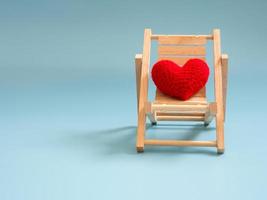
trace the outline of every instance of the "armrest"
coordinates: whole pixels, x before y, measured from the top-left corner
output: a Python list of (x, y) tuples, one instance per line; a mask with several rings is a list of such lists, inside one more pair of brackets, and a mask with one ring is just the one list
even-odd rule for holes
[(136, 84), (137, 100), (137, 110), (138, 112), (139, 104), (140, 88), (141, 75), (142, 61), (142, 56), (143, 58), (142, 54), (136, 54), (135, 57), (135, 63), (136, 79)]
[(227, 88), (228, 76), (228, 56), (227, 54), (223, 54), (221, 55), (222, 71), (222, 78), (223, 94), (223, 100), (224, 116), (224, 121), (225, 121), (226, 105)]

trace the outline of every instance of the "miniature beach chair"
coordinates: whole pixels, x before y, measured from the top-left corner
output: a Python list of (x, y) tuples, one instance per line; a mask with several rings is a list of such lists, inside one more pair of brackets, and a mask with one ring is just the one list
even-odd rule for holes
[[(153, 35), (151, 29), (145, 29), (144, 34), (143, 54), (136, 54), (135, 58), (136, 74), (138, 118), (137, 137), (136, 147), (138, 152), (144, 152), (144, 145), (181, 146), (199, 146), (216, 147), (219, 154), (224, 153), (224, 124), (226, 105), (227, 73), (228, 69), (228, 56), (225, 54), (221, 54), (220, 33), (220, 29), (214, 29), (211, 35)], [(183, 65), (189, 58), (197, 58), (205, 60), (206, 49), (205, 46), (208, 40), (213, 41), (214, 75), (215, 102), (207, 102), (206, 97), (206, 91), (205, 87), (187, 101), (181, 101), (165, 95), (158, 90), (156, 90), (155, 100), (151, 102), (148, 101), (148, 86), (150, 59), (151, 40), (156, 40), (158, 43), (158, 60), (166, 59), (171, 60), (179, 65)], [(157, 121), (202, 121), (206, 127), (211, 122), (214, 117), (216, 118), (216, 141), (202, 141), (180, 140), (167, 140), (145, 139), (146, 119), (147, 116), (153, 125), (157, 125)]]

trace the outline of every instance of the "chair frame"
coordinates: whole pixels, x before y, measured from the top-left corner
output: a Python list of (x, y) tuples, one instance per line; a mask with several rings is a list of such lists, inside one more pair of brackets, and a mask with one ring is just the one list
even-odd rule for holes
[[(228, 55), (221, 53), (220, 29), (214, 29), (211, 35), (160, 35), (152, 34), (151, 29), (145, 29), (144, 34), (143, 54), (136, 54), (135, 59), (136, 78), (137, 98), (138, 125), (137, 128), (137, 137), (136, 146), (137, 152), (143, 152), (145, 145), (179, 146), (190, 146), (213, 147), (217, 147), (217, 153), (220, 154), (224, 153), (224, 126), (226, 106), (227, 77), (228, 71)], [(156, 40), (163, 36), (174, 37), (204, 38), (204, 39), (213, 41), (214, 71), (214, 79), (215, 101), (206, 105), (177, 105), (159, 104), (148, 101), (148, 91), (149, 69), (150, 63), (151, 41)], [(147, 116), (153, 125), (157, 124), (157, 121), (203, 121), (206, 127), (212, 120), (215, 116), (216, 122), (216, 141), (203, 141), (181, 140), (165, 140), (145, 139), (146, 121)], [(157, 111), (169, 111), (183, 111), (183, 110), (195, 112), (205, 112), (205, 117), (193, 116), (156, 116)]]

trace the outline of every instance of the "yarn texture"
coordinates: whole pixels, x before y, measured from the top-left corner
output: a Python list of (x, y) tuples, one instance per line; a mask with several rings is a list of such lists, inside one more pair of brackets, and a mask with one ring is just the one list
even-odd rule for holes
[(159, 90), (163, 93), (172, 97), (176, 98), (180, 100), (187, 100), (195, 94), (206, 85), (210, 73), (209, 68), (206, 62), (202, 60), (198, 59), (190, 59), (182, 66), (178, 65), (172, 61), (168, 60), (162, 60), (154, 64), (151, 72), (153, 81)]

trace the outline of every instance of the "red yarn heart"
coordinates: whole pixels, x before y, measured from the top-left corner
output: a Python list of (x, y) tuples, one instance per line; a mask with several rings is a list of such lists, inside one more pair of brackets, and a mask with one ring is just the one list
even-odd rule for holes
[(209, 68), (207, 64), (203, 60), (197, 59), (190, 59), (182, 67), (173, 62), (169, 60), (162, 60), (153, 65), (152, 72), (152, 78), (155, 84), (159, 90), (167, 95), (177, 98), (181, 100), (187, 100), (195, 94), (202, 88), (204, 87), (207, 82), (209, 74)]

